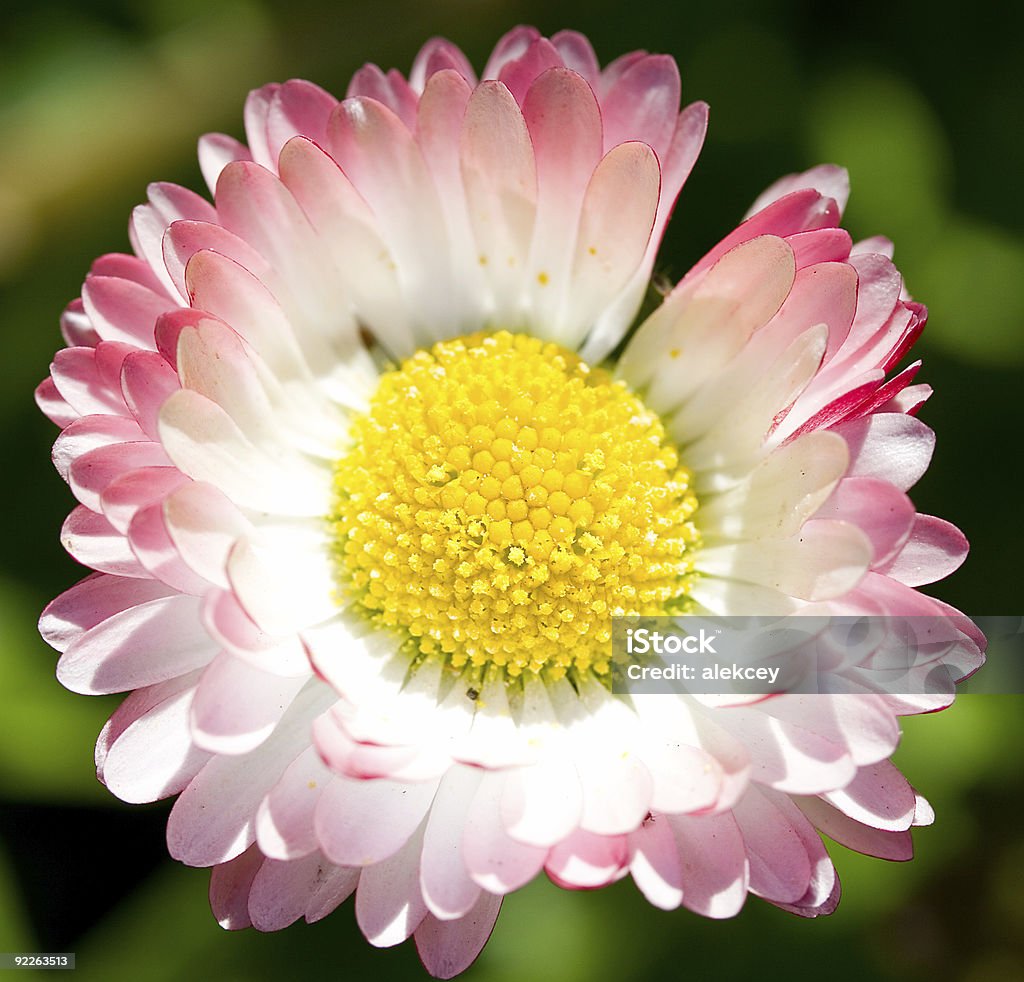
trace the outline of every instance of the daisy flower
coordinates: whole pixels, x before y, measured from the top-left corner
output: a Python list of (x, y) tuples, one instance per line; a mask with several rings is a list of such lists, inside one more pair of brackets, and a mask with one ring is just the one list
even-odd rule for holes
[[(125, 802), (177, 797), (166, 832), (173, 857), (212, 870), (211, 905), (224, 927), (269, 930), (323, 917), (352, 894), (360, 930), (379, 947), (414, 939), (427, 970), (448, 978), (472, 963), (490, 933), (503, 897), (542, 872), (567, 889), (596, 888), (629, 875), (653, 905), (727, 918), (752, 894), (805, 917), (833, 911), (840, 885), (819, 833), (886, 860), (911, 856), (910, 827), (932, 821), (931, 809), (888, 760), (899, 739), (899, 715), (942, 708), (952, 695), (781, 695), (727, 705), (691, 695), (614, 695), (608, 682), (612, 618), (623, 615), (840, 613), (946, 616), (951, 608), (916, 591), (959, 566), (968, 546), (956, 527), (917, 512), (906, 493), (928, 466), (934, 435), (914, 416), (931, 389), (914, 381), (919, 363), (892, 374), (924, 326), (925, 309), (907, 296), (884, 238), (854, 244), (838, 222), (849, 191), (844, 171), (829, 165), (781, 180), (758, 198), (745, 221), (707, 254), (633, 331), (667, 219), (703, 144), (707, 106), (680, 107), (680, 75), (671, 57), (634, 51), (601, 69), (585, 37), (516, 28), (498, 43), (479, 80), (462, 52), (442, 39), (427, 42), (408, 76), (364, 66), (341, 101), (305, 80), (255, 90), (245, 105), (246, 146), (222, 134), (202, 138), (198, 158), (213, 198), (157, 183), (130, 219), (132, 253), (101, 256), (61, 320), (65, 340), (36, 399), (61, 430), (53, 460), (79, 502), (62, 527), (66, 550), (93, 572), (46, 608), (40, 630), (59, 652), (58, 679), (76, 693), (130, 693), (99, 735), (97, 775)], [(980, 662), (983, 638), (968, 626), (966, 671)]]

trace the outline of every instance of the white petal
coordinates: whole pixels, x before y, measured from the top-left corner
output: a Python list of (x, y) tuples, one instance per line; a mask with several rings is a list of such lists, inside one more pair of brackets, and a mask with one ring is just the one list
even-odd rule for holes
[(573, 763), (566, 757), (545, 756), (535, 765), (514, 769), (509, 773), (501, 803), (501, 815), (506, 830), (511, 837), (524, 843), (537, 846), (550, 846), (562, 839), (578, 826), (582, 809), (582, 793), (579, 776)]
[(633, 142), (618, 145), (600, 161), (589, 182), (582, 205), (569, 288), (561, 318), (568, 325), (565, 340), (569, 347), (576, 348), (593, 323), (625, 287), (644, 258), (658, 205), (660, 188), (660, 168), (653, 150), (645, 144)]
[(208, 754), (193, 745), (188, 723), (190, 708), (197, 674), (191, 674), (163, 683), (148, 690), (136, 690), (122, 706), (124, 710), (142, 693), (152, 705), (114, 739), (102, 762), (102, 778), (107, 788), (122, 800), (134, 803), (154, 801), (176, 793), (184, 788), (209, 758)]
[(518, 328), (523, 315), (519, 302), (536, 212), (537, 182), (533, 146), (519, 106), (503, 84), (489, 80), (478, 86), (471, 96), (465, 114), (460, 147), (462, 180), (465, 187), (468, 214), (478, 250), (478, 261), (484, 264), (492, 292), (495, 322)]
[[(779, 355), (766, 370), (763, 361), (758, 368), (749, 348), (739, 360), (729, 377), (706, 385), (676, 413), (670, 424), (672, 434), (684, 448), (684, 458), (692, 469), (704, 472), (729, 472), (724, 475), (726, 481), (735, 470), (741, 474), (766, 441), (778, 416), (788, 408), (813, 377), (821, 362), (827, 340), (826, 327), (820, 325), (807, 330)], [(717, 490), (715, 476), (710, 476), (701, 481), (698, 490), (703, 486)]]
[[(620, 360), (617, 372), (635, 387), (651, 386), (654, 391), (652, 409), (671, 409), (722, 369), (744, 346), (754, 331), (773, 317), (790, 290), (795, 272), (792, 251), (783, 240), (773, 236), (762, 236), (739, 245), (721, 258), (697, 283), (678, 287), (637, 331)], [(659, 392), (664, 406), (657, 403)]]
[(414, 933), (417, 950), (426, 970), (436, 978), (449, 979), (459, 974), (471, 965), (489, 938), (501, 906), (501, 897), (482, 892), (474, 907), (460, 919), (453, 921), (442, 921), (428, 914)]
[(462, 917), (470, 911), (480, 896), (480, 887), (469, 877), (463, 857), (462, 838), (468, 812), (481, 778), (481, 772), (472, 768), (456, 766), (450, 769), (442, 780), (430, 809), (425, 829), (420, 874), (421, 891), (428, 908), (435, 917), (446, 920)]
[(216, 652), (214, 644), (203, 629), (198, 616), (199, 602), (197, 598), (175, 594), (141, 603), (110, 617), (84, 634), (68, 647), (58, 665), (58, 678), (68, 689), (85, 694), (99, 694), (130, 690), (157, 683), (186, 673), (209, 662)]
[(205, 766), (179, 797), (168, 820), (167, 838), (170, 854), (188, 865), (207, 866), (226, 862), (246, 850), (255, 839), (255, 817), (262, 798), (279, 779), (284, 770), (308, 744), (310, 721), (337, 698), (330, 688), (315, 680), (301, 693), (274, 732), (263, 744), (247, 754), (238, 756), (216, 756)]
[(629, 864), (629, 851), (626, 836), (601, 836), (578, 829), (551, 849), (545, 867), (550, 877), (557, 883), (568, 888), (590, 889), (604, 886), (618, 879)]
[(845, 441), (834, 433), (814, 432), (805, 435), (773, 452), (761, 462), (746, 480), (728, 491), (701, 502), (699, 521), (705, 542), (722, 537), (738, 539), (784, 538), (792, 535), (819, 509), (846, 470), (849, 456)]
[(380, 948), (400, 944), (414, 932), (427, 913), (419, 885), (419, 859), (422, 846), (423, 833), (422, 826), (409, 839), (401, 850), (382, 862), (363, 870), (356, 895), (356, 917), (361, 931), (370, 943)]
[(774, 800), (763, 795), (756, 785), (752, 785), (734, 808), (734, 815), (742, 833), (750, 868), (750, 892), (778, 901), (792, 903), (798, 901), (806, 892), (810, 883), (811, 863), (801, 835), (807, 831), (797, 809), (783, 810), (776, 806)]
[(194, 479), (212, 484), (241, 506), (276, 514), (320, 517), (328, 513), (330, 505), (330, 481), (328, 472), (287, 448), (275, 447), (273, 454), (258, 448), (246, 438), (239, 428), (218, 405), (195, 392), (183, 390), (171, 396), (163, 406), (160, 416), (161, 439), (168, 454), (179, 468)]
[(437, 782), (402, 783), (381, 779), (362, 781), (336, 776), (318, 800), (315, 813), (315, 826), (320, 848), (331, 861), (346, 866), (372, 866), (398, 853), (412, 837), (430, 808), (437, 788)]
[(241, 538), (230, 549), (227, 566), (227, 576), (241, 604), (252, 619), (269, 634), (285, 635), (333, 617), (337, 611), (336, 595), (337, 581), (324, 530), (319, 522), (296, 522), (286, 525), (264, 526)]
[(512, 892), (532, 879), (544, 864), (547, 854), (546, 847), (526, 844), (513, 839), (505, 832), (501, 815), (501, 802), (506, 778), (503, 773), (485, 773), (466, 817), (461, 850), (464, 863), (473, 880), (488, 892), (502, 895)]
[(699, 554), (698, 567), (704, 573), (752, 583), (804, 600), (817, 601), (841, 596), (856, 585), (869, 567), (872, 555), (871, 543), (860, 529), (848, 523), (813, 519), (805, 523), (798, 533), (784, 539), (767, 539), (705, 549)]
[(270, 858), (286, 860), (299, 858), (317, 850), (314, 822), (315, 807), (324, 789), (334, 779), (313, 747), (309, 747), (287, 767), (279, 780), (260, 804), (256, 820), (256, 837), (261, 851)]
[(933, 431), (914, 417), (898, 413), (877, 413), (855, 421), (840, 424), (834, 429), (849, 443), (851, 455), (850, 477), (871, 477), (888, 481), (901, 490), (907, 490), (917, 482), (926, 470), (934, 448), (935, 438)]
[(252, 527), (231, 501), (213, 486), (199, 482), (191, 482), (167, 497), (163, 504), (163, 514), (169, 536), (185, 562), (203, 578), (225, 589), (229, 585), (226, 571), (228, 556), (235, 540), (251, 531)]
[(743, 841), (734, 819), (730, 814), (713, 816), (667, 816), (673, 830), (682, 862), (683, 905), (696, 912), (712, 918), (724, 918), (734, 916), (741, 908), (746, 896), (749, 876)]
[(191, 707), (191, 722), (193, 737), (197, 745), (212, 752), (227, 754), (245, 754), (260, 745), (271, 733), (305, 683), (304, 678), (284, 678), (255, 668), (252, 664), (229, 653), (222, 652), (208, 665), (201, 678)]
[(533, 762), (537, 755), (516, 723), (510, 710), (504, 678), (496, 672), (490, 675), (477, 699), (471, 727), (465, 737), (455, 742), (451, 748), (453, 758), (464, 763), (477, 765), (490, 769)]
[(310, 893), (333, 867), (319, 853), (313, 853), (305, 858), (289, 861), (266, 859), (253, 879), (250, 889), (248, 907), (253, 926), (259, 931), (276, 931), (288, 926), (303, 916)]
[(675, 910), (682, 903), (683, 894), (682, 864), (675, 837), (667, 818), (661, 815), (654, 815), (630, 835), (630, 872), (638, 887), (650, 903), (664, 910)]

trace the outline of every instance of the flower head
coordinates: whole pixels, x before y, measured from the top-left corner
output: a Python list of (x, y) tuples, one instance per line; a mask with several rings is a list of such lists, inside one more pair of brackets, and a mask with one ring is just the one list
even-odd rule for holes
[[(53, 459), (80, 503), (64, 523), (64, 546), (94, 573), (49, 605), (41, 623), (66, 686), (82, 693), (131, 692), (99, 736), (98, 776), (127, 802), (179, 795), (167, 827), (170, 853), (189, 865), (213, 867), (211, 903), (224, 926), (271, 929), (324, 916), (354, 892), (358, 924), (374, 945), (397, 944), (413, 933), (427, 969), (446, 978), (469, 965), (488, 937), (502, 898), (544, 870), (560, 886), (590, 889), (630, 875), (652, 904), (720, 917), (736, 913), (749, 891), (806, 917), (832, 911), (840, 887), (818, 832), (889, 860), (910, 856), (910, 826), (931, 821), (930, 809), (888, 760), (899, 738), (898, 715), (941, 708), (952, 696), (864, 694), (737, 700), (613, 694), (608, 679), (612, 617), (637, 614), (950, 613), (916, 590), (960, 564), (967, 544), (953, 525), (918, 513), (905, 492), (926, 470), (934, 438), (914, 415), (931, 391), (913, 381), (919, 364), (890, 375), (924, 326), (925, 310), (906, 295), (885, 239), (854, 243), (838, 224), (848, 191), (845, 172), (827, 165), (780, 181), (757, 200), (747, 220), (708, 253), (632, 334), (665, 223), (704, 140), (706, 106), (679, 107), (679, 75), (671, 58), (634, 52), (601, 69), (584, 37), (516, 29), (499, 42), (479, 82), (458, 48), (430, 41), (408, 76), (364, 67), (341, 102), (306, 81), (263, 87), (245, 105), (247, 147), (221, 134), (202, 138), (199, 157), (214, 202), (174, 185), (154, 184), (130, 223), (134, 254), (101, 257), (62, 320), (66, 342), (36, 396), (61, 429)], [(965, 671), (979, 663), (983, 639), (967, 628)]]

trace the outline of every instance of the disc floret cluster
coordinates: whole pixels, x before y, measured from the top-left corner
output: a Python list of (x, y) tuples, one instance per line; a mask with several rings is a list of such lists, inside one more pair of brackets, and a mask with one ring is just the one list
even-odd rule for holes
[(659, 421), (625, 385), (553, 343), (499, 331), (442, 342), (383, 375), (368, 411), (353, 422), (353, 449), (340, 460), (335, 471), (336, 508), (331, 517), (343, 593), (355, 593), (367, 614), (380, 624), (406, 632), (417, 657), (441, 653), (454, 668), (495, 664), (513, 678), (526, 671), (562, 677), (569, 668), (607, 674), (612, 615), (670, 613), (683, 607), (699, 536), (692, 520), (697, 507), (692, 480)]

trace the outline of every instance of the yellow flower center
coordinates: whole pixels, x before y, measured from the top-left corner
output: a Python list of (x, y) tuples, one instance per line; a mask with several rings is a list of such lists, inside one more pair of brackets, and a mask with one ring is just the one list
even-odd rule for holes
[(559, 346), (528, 336), (500, 332), (453, 339), (419, 352), (381, 378), (368, 410), (353, 421), (353, 449), (335, 465), (335, 507), (331, 515), (342, 603), (354, 598), (375, 623), (400, 630), (415, 657), (442, 655), (453, 668), (497, 666), (511, 678), (527, 671), (557, 678), (570, 669), (608, 673), (612, 616), (672, 613), (684, 609), (699, 537), (691, 519), (697, 507), (690, 474), (680, 463), (660, 421), (627, 387)]

